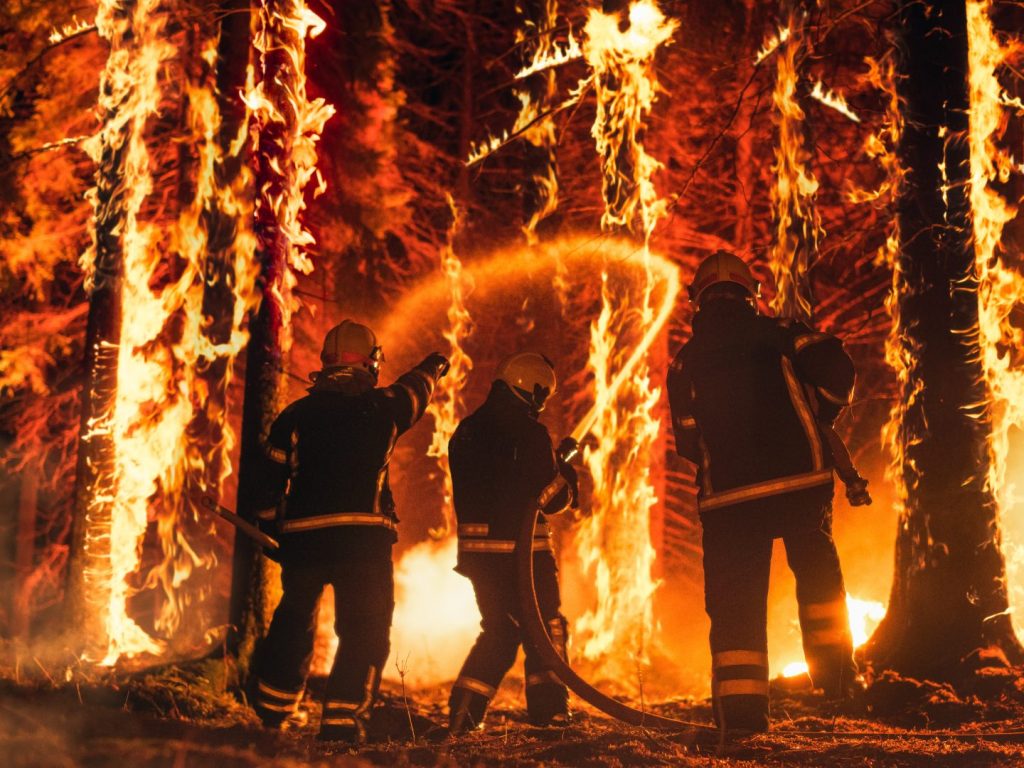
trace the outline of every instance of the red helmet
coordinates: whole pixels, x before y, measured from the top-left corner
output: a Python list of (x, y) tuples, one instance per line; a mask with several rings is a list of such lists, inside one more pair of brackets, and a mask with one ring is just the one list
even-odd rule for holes
[(708, 288), (716, 284), (727, 282), (739, 285), (753, 298), (758, 298), (760, 291), (760, 285), (754, 278), (747, 264), (738, 256), (728, 251), (718, 250), (703, 260), (695, 272), (693, 280), (688, 290), (691, 301), (699, 302), (701, 294)]

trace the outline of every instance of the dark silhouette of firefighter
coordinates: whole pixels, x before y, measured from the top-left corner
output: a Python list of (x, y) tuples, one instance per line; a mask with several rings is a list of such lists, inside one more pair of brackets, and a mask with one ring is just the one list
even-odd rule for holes
[(831, 507), (834, 469), (850, 482), (847, 492), (853, 503), (871, 503), (831, 425), (851, 399), (856, 373), (838, 338), (815, 331), (799, 321), (760, 316), (755, 308), (759, 287), (745, 263), (735, 255), (721, 250), (701, 262), (690, 288), (690, 298), (697, 306), (691, 339), (680, 351), (669, 368), (668, 388), (677, 453), (697, 465), (698, 507), (703, 530), (706, 611), (711, 619), (712, 689), (716, 719), (723, 730), (759, 732), (768, 728), (767, 596), (773, 539), (782, 537), (795, 578), (804, 651), (813, 683), (832, 699), (849, 697), (861, 683), (853, 657), (843, 578), (831, 530)]
[(313, 649), (317, 604), (325, 585), (332, 585), (335, 599), (335, 627), (340, 643), (327, 684), (319, 735), (322, 740), (364, 741), (371, 708), (378, 690), (382, 667), (389, 655), (389, 636), (394, 605), (392, 556), (397, 519), (389, 484), (388, 464), (397, 439), (423, 415), (438, 379), (447, 373), (448, 360), (433, 353), (387, 388), (376, 388), (383, 353), (371, 329), (347, 319), (327, 334), (321, 355), (323, 369), (314, 375), (309, 394), (288, 406), (272, 425), (267, 442), (269, 461), (265, 507), (260, 523), (280, 539), (283, 594), (266, 637), (255, 652), (250, 701), (266, 726), (277, 727), (293, 712), (301, 698)]
[[(576, 504), (577, 480), (574, 468), (557, 457), (547, 429), (537, 419), (557, 383), (551, 362), (539, 354), (526, 352), (513, 355), (499, 365), (496, 379), (484, 404), (460, 423), (448, 445), (459, 540), (457, 571), (471, 580), (481, 616), (481, 631), (462, 668), (449, 697), (451, 734), (482, 727), (487, 707), (505, 674), (513, 666), (520, 643), (524, 643), (527, 711), (531, 723), (542, 726), (568, 722), (568, 690), (542, 662), (521, 634), (513, 550), (524, 516), (532, 512), (543, 489), (561, 474), (568, 483), (543, 507), (546, 514), (556, 514)], [(536, 596), (552, 645), (565, 657), (567, 623), (560, 611), (560, 595), (549, 527), (542, 517), (533, 542)], [(558, 456), (568, 456), (575, 444), (569, 437), (559, 448)]]

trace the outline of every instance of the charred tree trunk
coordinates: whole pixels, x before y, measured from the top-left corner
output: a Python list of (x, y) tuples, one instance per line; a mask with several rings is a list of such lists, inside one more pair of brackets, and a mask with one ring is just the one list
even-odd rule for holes
[[(70, 542), (68, 581), (65, 596), (65, 617), (68, 629), (76, 633), (89, 655), (105, 655), (106, 633), (105, 622), (109, 607), (109, 583), (104, 590), (103, 574), (109, 571), (111, 526), (116, 486), (116, 456), (113, 438), (113, 419), (116, 400), (124, 266), (121, 234), (124, 223), (126, 186), (124, 173), (132, 126), (119, 112), (131, 98), (131, 87), (105, 76), (100, 85), (105, 125), (118, 127), (115, 136), (106, 136), (100, 151), (94, 193), (94, 251), (85, 348), (87, 376), (82, 395), (81, 421), (75, 487), (75, 506)], [(125, 2), (115, 16), (110, 61), (131, 46), (134, 2)]]
[(889, 668), (914, 677), (955, 680), (981, 649), (1000, 648), (1013, 662), (1021, 661), (1021, 650), (1009, 620), (1005, 574), (993, 494), (985, 486), (989, 457), (987, 439), (991, 426), (983, 406), (989, 396), (983, 382), (977, 336), (978, 304), (969, 207), (969, 147), (964, 137), (968, 129), (967, 42), (964, 3), (953, 0), (905, 0), (901, 4), (902, 51), (900, 79), (905, 105), (906, 127), (900, 149), (902, 165), (908, 171), (898, 206), (901, 234), (898, 299), (904, 350), (913, 362), (902, 399), (905, 405), (899, 438), (907, 497), (898, 528), (894, 579), (887, 616), (865, 650), (875, 669)]
[[(258, 308), (250, 320), (250, 340), (247, 348), (239, 468), (238, 513), (245, 518), (255, 521), (261, 487), (262, 467), (267, 465), (263, 445), (284, 394), (284, 325), (289, 242), (274, 205), (292, 186), (291, 140), (297, 117), (289, 96), (297, 91), (297, 77), (289, 52), (304, 44), (296, 31), (283, 22), (292, 17), (290, 0), (264, 0), (261, 13), (265, 36), (261, 73), (263, 93), (283, 119), (261, 123), (255, 154), (257, 199), (255, 228), (260, 275), (257, 282), (261, 297)], [(244, 673), (256, 641), (268, 629), (270, 618), (267, 575), (269, 566), (258, 545), (239, 532), (235, 536), (230, 622), (234, 630), (233, 643)]]

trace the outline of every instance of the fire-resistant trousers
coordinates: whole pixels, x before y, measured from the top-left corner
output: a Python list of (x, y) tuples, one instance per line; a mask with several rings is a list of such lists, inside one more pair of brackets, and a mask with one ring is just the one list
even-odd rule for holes
[(852, 649), (842, 573), (831, 530), (831, 504), (781, 496), (706, 513), (702, 518), (706, 609), (711, 620), (712, 688), (716, 719), (722, 728), (761, 731), (768, 727), (767, 599), (773, 539), (782, 537), (789, 566), (794, 572), (804, 650), (812, 682), (830, 697), (839, 696), (857, 675)]
[[(533, 724), (546, 725), (554, 718), (568, 713), (568, 690), (542, 662), (530, 643), (524, 641), (520, 628), (520, 610), (514, 561), (509, 554), (487, 554), (462, 571), (472, 582), (481, 618), (481, 632), (463, 665), (449, 700), (451, 728), (456, 731), (480, 727), (488, 705), (505, 675), (514, 663), (520, 643), (524, 645), (526, 697), (528, 717)], [(565, 657), (567, 623), (560, 611), (560, 594), (554, 557), (549, 551), (534, 553), (535, 588), (541, 613), (554, 647)]]
[(325, 562), (319, 559), (287, 561), (282, 565), (282, 598), (274, 614), (268, 634), (256, 651), (253, 664), (255, 708), (266, 724), (277, 725), (294, 710), (302, 694), (312, 655), (316, 628), (316, 607), (324, 587), (330, 583), (335, 595), (335, 629), (340, 642), (327, 683), (320, 733), (322, 738), (355, 741), (364, 741), (370, 712), (379, 687), (381, 671), (390, 651), (389, 637), (394, 605), (393, 571), (390, 544), (368, 547), (356, 556), (347, 555)]

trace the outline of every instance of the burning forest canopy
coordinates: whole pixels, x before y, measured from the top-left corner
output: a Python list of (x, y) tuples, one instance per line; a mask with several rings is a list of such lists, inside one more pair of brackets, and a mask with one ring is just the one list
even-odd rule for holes
[[(961, 303), (945, 320), (964, 342), (974, 379), (953, 405), (976, 425), (976, 462), (953, 481), (977, 487), (981, 546), (1006, 557), (1009, 605), (990, 612), (1001, 624), (1024, 596), (1024, 510), (1012, 489), (1024, 472), (1022, 335), (1020, 9), (1011, 3), (967, 0), (966, 102), (930, 157), (908, 116), (901, 2), (723, 2), (359, 2), (131, 0), (59, 4), (14, 0), (0, 10), (0, 176), (2, 497), (2, 633), (34, 644), (56, 636), (71, 612), (85, 637), (69, 641), (93, 663), (144, 664), (198, 656), (223, 640), (229, 624), (234, 532), (195, 501), (207, 493), (233, 508), (246, 472), (247, 438), (308, 386), (325, 331), (346, 316), (372, 325), (386, 348), (388, 381), (433, 348), (450, 356), (454, 367), (427, 419), (395, 453), (394, 484), (400, 518), (394, 648), (415, 685), (452, 680), (478, 621), (467, 584), (455, 574), (446, 444), (457, 420), (482, 402), (498, 359), (519, 348), (541, 349), (555, 360), (561, 386), (544, 419), (553, 434), (568, 434), (595, 404), (597, 416), (584, 450), (584, 499), (578, 519), (555, 523), (574, 663), (626, 693), (636, 693), (638, 662), (655, 669), (667, 693), (705, 693), (707, 658), (693, 468), (674, 454), (663, 389), (668, 361), (689, 334), (692, 311), (683, 291), (701, 257), (722, 248), (744, 255), (765, 287), (762, 311), (800, 317), (843, 339), (859, 370), (855, 401), (838, 424), (876, 498), (867, 512), (836, 502), (836, 534), (863, 643), (892, 599), (905, 610), (891, 577), (910, 579), (960, 534), (916, 492), (931, 479), (928, 420), (915, 410), (948, 371), (927, 354), (925, 276), (915, 272), (908, 175), (934, 169), (967, 266), (947, 275)], [(773, 569), (769, 649), (776, 672), (802, 659), (791, 584), (779, 560)], [(324, 610), (316, 669), (329, 665), (332, 624)], [(1012, 657), (1015, 641), (980, 633)]]

